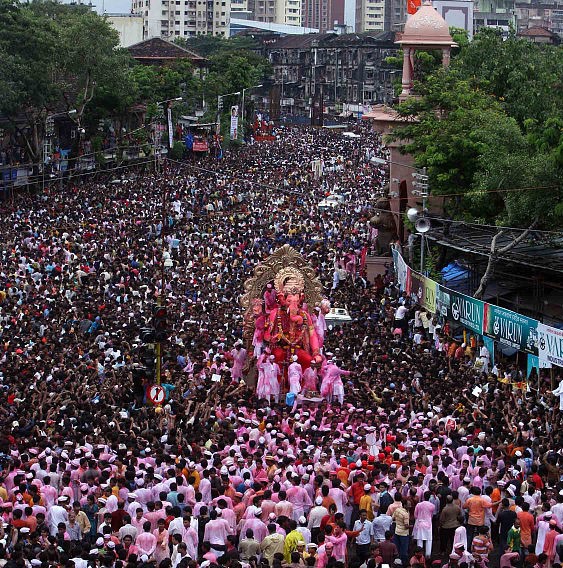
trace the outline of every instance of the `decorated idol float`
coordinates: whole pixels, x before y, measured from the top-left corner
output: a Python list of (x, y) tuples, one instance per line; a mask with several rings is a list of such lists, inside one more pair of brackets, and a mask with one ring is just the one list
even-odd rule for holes
[[(330, 303), (323, 296), (321, 283), (313, 269), (302, 256), (289, 245), (284, 245), (263, 262), (256, 266), (252, 277), (245, 282), (241, 304), (245, 311), (243, 336), (249, 356), (246, 372), (247, 383), (259, 390), (264, 378), (258, 375), (265, 372), (277, 376), (281, 393), (289, 389), (293, 363), (299, 364), (302, 372), (301, 385), (310, 394), (317, 390), (316, 370), (320, 370), (324, 360), (322, 348), (326, 329), (325, 316), (330, 311)], [(271, 385), (271, 394), (275, 395), (275, 385)]]

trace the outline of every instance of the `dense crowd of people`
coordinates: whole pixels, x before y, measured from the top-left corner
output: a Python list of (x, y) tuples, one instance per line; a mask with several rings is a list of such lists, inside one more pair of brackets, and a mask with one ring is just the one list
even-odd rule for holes
[[(165, 162), (158, 173), (49, 189), (42, 195), (22, 193), (1, 207), (0, 316), (0, 422), (3, 430), (0, 439), (0, 567), (209, 568), (298, 568), (480, 566), (559, 568), (563, 555), (563, 470), (561, 416), (547, 384), (539, 392), (516, 390), (474, 364), (480, 353), (463, 345), (453, 350), (445, 329), (396, 288), (390, 263), (387, 274), (374, 278), (342, 272), (343, 259), (373, 245), (374, 196), (386, 183), (384, 170), (369, 158), (386, 155), (377, 134), (359, 126), (360, 138), (346, 138), (336, 131), (284, 129), (276, 142), (248, 146), (219, 160)], [(287, 405), (284, 398), (265, 400), (246, 384), (240, 357), (243, 316), (239, 302), (244, 283), (256, 266), (287, 242), (314, 266), (332, 305), (347, 308), (353, 321), (327, 330), (323, 351), (343, 371), (343, 398)], [(147, 402), (143, 329), (151, 327), (153, 307), (158, 299), (168, 307), (169, 330), (161, 373), (167, 400), (157, 409)], [(331, 192), (345, 197), (337, 207), (320, 209), (317, 204)], [(318, 159), (331, 166), (319, 177), (310, 164)]]

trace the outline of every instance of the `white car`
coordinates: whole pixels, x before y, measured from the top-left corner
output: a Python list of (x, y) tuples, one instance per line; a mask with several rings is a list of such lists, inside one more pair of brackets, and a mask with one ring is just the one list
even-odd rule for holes
[(339, 194), (331, 194), (321, 201), (318, 205), (319, 209), (331, 209), (337, 207), (344, 202), (344, 196)]
[(344, 308), (332, 307), (329, 312), (325, 317), (325, 321), (327, 325), (337, 326), (346, 323), (351, 323), (352, 319), (347, 309)]

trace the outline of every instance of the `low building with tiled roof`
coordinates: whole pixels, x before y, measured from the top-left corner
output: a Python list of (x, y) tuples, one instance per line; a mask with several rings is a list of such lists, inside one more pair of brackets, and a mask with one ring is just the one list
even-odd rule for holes
[(156, 37), (154, 37), (132, 45), (127, 48), (134, 59), (140, 63), (146, 65), (163, 65), (170, 64), (179, 60), (188, 60), (196, 67), (200, 68), (207, 67), (207, 59), (193, 52), (166, 40)]

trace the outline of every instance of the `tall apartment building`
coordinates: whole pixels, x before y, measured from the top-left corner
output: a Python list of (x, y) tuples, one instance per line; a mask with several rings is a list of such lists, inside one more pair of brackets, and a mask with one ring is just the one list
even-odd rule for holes
[(302, 0), (302, 25), (309, 28), (318, 29), (320, 33), (328, 33), (338, 29), (343, 30), (342, 33), (351, 33), (355, 31), (355, 20), (356, 0)]
[(245, 18), (251, 15), (249, 11), (249, 0), (231, 0), (231, 13), (233, 18)]
[(355, 32), (380, 31), (390, 32), (397, 31), (400, 26), (405, 23), (407, 14), (406, 9), (407, 4), (406, 0), (356, 0), (356, 17)]
[(298, 26), (302, 26), (302, 13), (301, 0), (278, 0), (276, 7), (276, 23), (285, 24)]
[(260, 22), (284, 24), (298, 26), (302, 26), (301, 7), (301, 0), (252, 0), (249, 4), (249, 8), (253, 13), (253, 19)]
[[(333, 28), (335, 17), (334, 10), (343, 12), (344, 0), (302, 0), (302, 18), (303, 26), (318, 29), (320, 33), (325, 33)], [(342, 5), (341, 11), (336, 5), (338, 3)]]
[(132, 0), (132, 13), (143, 15), (143, 35), (144, 39), (155, 37), (172, 40), (176, 37), (185, 37), (208, 34), (228, 37), (230, 20), (231, 0)]
[(522, 31), (534, 27), (541, 27), (557, 34), (563, 39), (563, 0), (546, 0), (537, 2), (530, 0), (520, 0), (516, 2), (516, 16), (518, 24), (518, 31)]
[(473, 16), (474, 20), (474, 32), (476, 33), (481, 29), (485, 27), (489, 27), (501, 29), (504, 36), (508, 38), (511, 28), (516, 29), (516, 25), (515, 0), (475, 0)]

